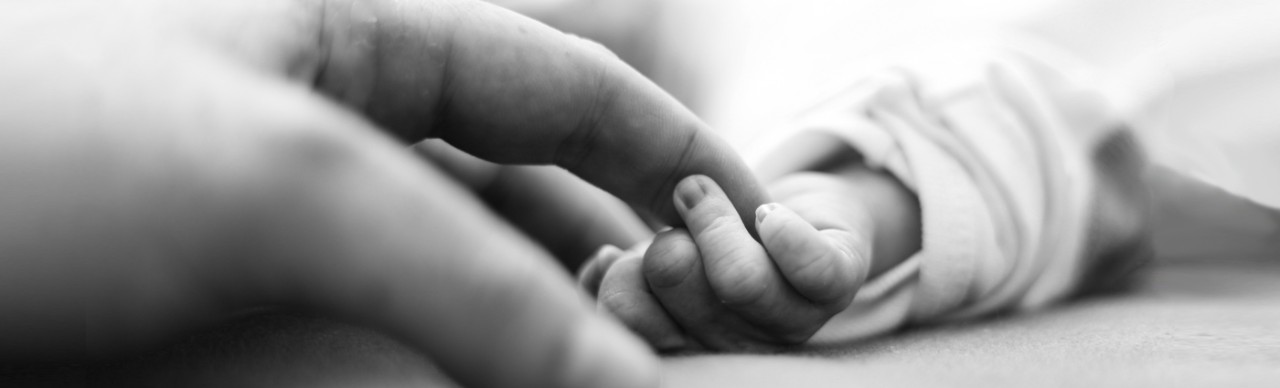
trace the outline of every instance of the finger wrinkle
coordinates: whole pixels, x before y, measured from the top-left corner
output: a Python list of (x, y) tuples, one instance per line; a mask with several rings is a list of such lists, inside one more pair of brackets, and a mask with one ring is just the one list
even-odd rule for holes
[[(729, 212), (729, 214), (715, 216), (701, 225), (701, 229), (695, 232), (697, 235), (716, 236), (725, 236), (724, 238), (731, 240), (730, 236), (735, 236), (741, 222), (736, 213)], [(703, 205), (709, 207), (718, 206), (712, 201), (719, 201), (719, 198), (708, 196), (692, 211), (697, 212), (690, 218), (699, 217), (704, 209), (697, 209)], [(726, 245), (739, 243), (736, 241), (725, 241)], [(721, 209), (715, 209), (710, 211), (718, 211)]]
[[(580, 169), (581, 165), (593, 151), (596, 140), (605, 129), (601, 124), (612, 106), (620, 93), (619, 88), (609, 81), (615, 78), (610, 69), (603, 61), (594, 61), (595, 67), (590, 95), (586, 108), (580, 116), (576, 126), (557, 147), (553, 155), (554, 163), (573, 172)], [(568, 36), (578, 42), (587, 42), (581, 38)]]
[(348, 0), (318, 0), (316, 43), (318, 63), (312, 85), (352, 109), (367, 114), (378, 75), (380, 44), (379, 30), (381, 25), (374, 9), (365, 3)]
[[(819, 232), (827, 237), (832, 244), (851, 261), (860, 261), (869, 264), (872, 258), (870, 256), (873, 240), (860, 234), (849, 230), (829, 229), (824, 229)], [(856, 249), (852, 247), (860, 247), (863, 249)]]
[[(736, 262), (725, 266), (722, 271), (708, 271), (713, 288), (726, 306), (737, 307), (753, 306), (763, 299), (769, 284), (766, 273), (769, 268), (760, 268), (752, 263), (741, 260), (735, 260)], [(732, 251), (728, 254), (737, 253)]]
[(838, 262), (831, 260), (829, 256), (824, 254), (806, 261), (792, 271), (791, 277), (798, 279), (801, 284), (795, 287), (803, 297), (816, 304), (825, 304), (841, 300), (848, 291), (853, 274), (841, 274), (841, 267)]
[[(702, 137), (706, 135), (696, 128), (694, 130), (688, 131), (678, 158), (663, 180), (663, 186), (658, 190), (652, 193), (648, 205), (648, 209), (674, 209), (671, 201), (675, 187), (680, 181), (677, 177), (692, 175), (684, 168), (694, 156), (699, 144), (704, 141)], [(667, 220), (678, 226), (685, 223), (677, 216), (671, 216)], [(658, 214), (662, 217), (667, 217), (667, 215)]]
[(640, 292), (623, 289), (615, 289), (599, 297), (599, 305), (606, 311), (625, 320), (641, 310), (639, 307), (642, 303), (644, 296)]
[(698, 263), (696, 249), (692, 242), (678, 240), (668, 243), (656, 243), (652, 246), (644, 261), (645, 267), (646, 279), (652, 288), (671, 288), (684, 283), (693, 271), (692, 265)]

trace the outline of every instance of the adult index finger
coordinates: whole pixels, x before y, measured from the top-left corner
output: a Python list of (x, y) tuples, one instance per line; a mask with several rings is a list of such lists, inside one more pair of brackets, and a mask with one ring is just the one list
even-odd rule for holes
[(680, 223), (669, 198), (676, 183), (685, 176), (702, 173), (720, 183), (750, 230), (754, 233), (753, 210), (768, 199), (755, 177), (734, 150), (680, 103), (599, 45), (555, 30), (521, 15), (479, 1), (383, 1), (328, 1), (321, 7), (319, 71), (316, 82), (322, 90), (360, 109), (373, 120), (409, 142), (437, 136), (466, 151), (495, 162), (537, 164), (554, 163), (667, 222)]

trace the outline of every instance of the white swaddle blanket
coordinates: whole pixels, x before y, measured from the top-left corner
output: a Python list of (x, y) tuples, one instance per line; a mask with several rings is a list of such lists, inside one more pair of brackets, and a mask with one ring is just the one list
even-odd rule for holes
[[(797, 123), (801, 130), (832, 133), (860, 152), (868, 165), (889, 170), (918, 196), (922, 212), (922, 251), (866, 283), (849, 307), (834, 317), (808, 341), (810, 345), (830, 345), (881, 334), (904, 325), (967, 318), (995, 312), (1040, 307), (1072, 293), (1086, 269), (1099, 181), (1091, 158), (1106, 139), (1123, 128), (1094, 95), (1071, 88), (1070, 82), (1042, 61), (1023, 54), (983, 51), (967, 62), (925, 63), (880, 74), (856, 85), (813, 110)], [(1135, 224), (1140, 212), (1120, 216), (1118, 222)]]

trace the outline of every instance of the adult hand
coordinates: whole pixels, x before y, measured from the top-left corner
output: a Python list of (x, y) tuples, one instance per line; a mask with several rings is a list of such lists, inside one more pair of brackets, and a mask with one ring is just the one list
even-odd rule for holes
[(633, 209), (619, 199), (555, 166), (503, 165), (488, 162), (465, 153), (437, 139), (415, 144), (414, 151), (468, 188), (495, 213), (546, 249), (567, 269), (578, 269), (585, 260), (605, 245), (631, 246), (654, 235), (654, 226), (646, 223)]
[(427, 353), (458, 381), (472, 386), (655, 386), (656, 360), (629, 335), (594, 315), (546, 254), (487, 211), (463, 189), (411, 156), (402, 142), (437, 136), (470, 153), (501, 163), (555, 163), (662, 219), (678, 222), (670, 202), (672, 186), (683, 176), (704, 173), (723, 185), (745, 220), (765, 198), (748, 169), (687, 110), (603, 49), (498, 8), (471, 1), (211, 0), (180, 2), (155, 1), (7, 2), (0, 7), (0, 178), (0, 315), (0, 357), (7, 361), (59, 360), (142, 349), (247, 308), (269, 304), (302, 308), (383, 328)]

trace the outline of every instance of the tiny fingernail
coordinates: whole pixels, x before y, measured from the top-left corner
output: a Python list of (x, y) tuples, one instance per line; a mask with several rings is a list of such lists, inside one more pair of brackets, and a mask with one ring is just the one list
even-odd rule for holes
[(775, 203), (768, 203), (758, 207), (756, 210), (756, 219), (757, 223), (763, 222), (768, 215), (775, 210), (779, 206)]
[(655, 342), (654, 345), (654, 349), (661, 353), (669, 353), (679, 351), (685, 349), (687, 345), (687, 342), (682, 334), (678, 333), (669, 333), (660, 340)]
[(703, 181), (710, 179), (698, 174), (684, 178), (675, 188), (675, 198), (677, 205), (685, 210), (691, 209), (696, 206), (708, 193)]
[(598, 265), (596, 261), (592, 260), (585, 263), (579, 270), (576, 276), (576, 280), (579, 288), (593, 299), (598, 297), (598, 292), (603, 275), (599, 273)]
[(616, 255), (624, 252), (619, 248), (610, 244), (606, 244), (599, 248), (588, 260), (600, 260), (607, 257)]

